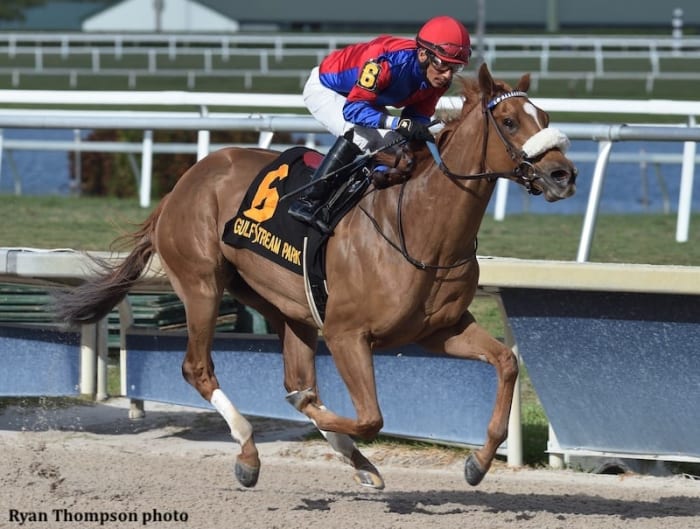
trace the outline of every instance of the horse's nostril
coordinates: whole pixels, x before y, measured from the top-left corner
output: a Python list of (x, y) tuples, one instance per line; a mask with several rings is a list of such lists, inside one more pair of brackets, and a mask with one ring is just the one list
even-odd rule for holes
[(557, 170), (550, 173), (551, 178), (559, 183), (565, 182), (570, 180), (573, 181), (576, 176), (576, 172), (570, 172), (567, 170)]

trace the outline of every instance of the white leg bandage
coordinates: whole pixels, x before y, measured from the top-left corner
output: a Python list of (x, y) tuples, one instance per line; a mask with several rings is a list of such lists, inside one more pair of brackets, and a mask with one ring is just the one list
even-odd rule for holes
[(212, 394), (210, 402), (225, 420), (229, 426), (233, 439), (242, 445), (246, 443), (252, 435), (252, 426), (240, 413), (221, 390), (217, 388)]
[(343, 456), (350, 460), (352, 454), (356, 448), (356, 445), (350, 436), (346, 434), (340, 434), (333, 432), (324, 431), (319, 429), (320, 432), (325, 438), (334, 450)]
[[(355, 443), (349, 435), (345, 434), (340, 434), (335, 432), (331, 432), (319, 429), (320, 432), (335, 451), (350, 460), (351, 456), (356, 447)], [(321, 409), (326, 409), (326, 406), (320, 406)], [(313, 421), (316, 426), (318, 427), (314, 421)]]

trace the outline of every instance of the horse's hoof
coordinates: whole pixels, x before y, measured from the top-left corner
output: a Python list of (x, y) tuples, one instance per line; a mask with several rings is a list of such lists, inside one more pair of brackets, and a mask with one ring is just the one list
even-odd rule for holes
[(257, 483), (259, 477), (260, 467), (254, 467), (241, 462), (240, 460), (236, 460), (234, 469), (235, 477), (242, 486), (249, 488), (254, 487)]
[(357, 470), (354, 476), (354, 480), (359, 484), (364, 487), (373, 488), (379, 490), (384, 490), (385, 484), (381, 476), (377, 473), (373, 473), (366, 470)]
[(470, 454), (465, 462), (465, 467), (464, 471), (466, 480), (470, 485), (475, 486), (479, 484), (482, 480), (486, 473), (474, 455)]

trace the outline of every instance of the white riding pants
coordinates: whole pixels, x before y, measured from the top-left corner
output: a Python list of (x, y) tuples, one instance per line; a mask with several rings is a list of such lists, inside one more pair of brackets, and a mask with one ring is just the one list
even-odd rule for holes
[(371, 151), (383, 146), (387, 143), (399, 138), (399, 134), (389, 129), (377, 129), (354, 124), (346, 121), (343, 116), (343, 108), (346, 100), (344, 96), (326, 87), (320, 82), (319, 73), (319, 68), (315, 67), (311, 72), (303, 91), (303, 97), (305, 104), (312, 115), (336, 137), (342, 136), (347, 131), (354, 128), (353, 142), (364, 151)]

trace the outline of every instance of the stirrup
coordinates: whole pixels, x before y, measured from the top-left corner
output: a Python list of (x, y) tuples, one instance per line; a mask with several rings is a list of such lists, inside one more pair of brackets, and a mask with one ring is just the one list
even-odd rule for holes
[(313, 216), (310, 225), (321, 233), (325, 235), (332, 234), (333, 232), (332, 228), (324, 221), (317, 216)]
[(312, 223), (318, 205), (309, 200), (305, 197), (301, 197), (293, 202), (288, 211), (289, 215), (295, 219), (308, 224)]
[(329, 225), (317, 216), (318, 211), (321, 205), (308, 200), (304, 197), (295, 201), (288, 210), (289, 215), (296, 220), (315, 228), (323, 234), (329, 234), (333, 232)]

